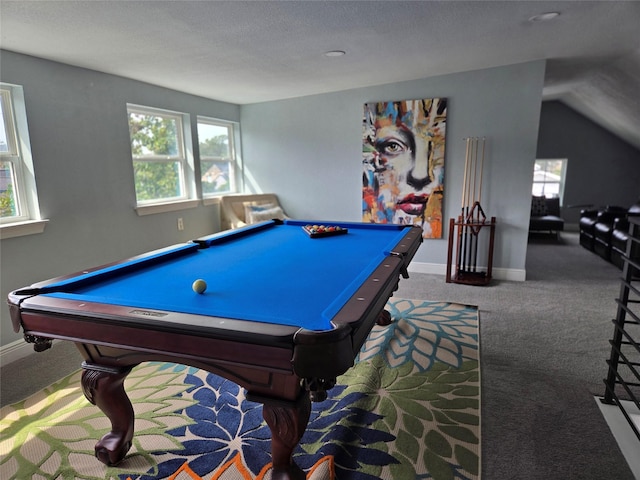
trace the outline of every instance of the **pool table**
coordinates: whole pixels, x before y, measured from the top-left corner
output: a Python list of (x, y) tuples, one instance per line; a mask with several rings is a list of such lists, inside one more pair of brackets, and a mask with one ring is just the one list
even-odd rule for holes
[[(134, 413), (123, 384), (130, 369), (144, 361), (170, 361), (204, 369), (244, 386), (248, 399), (263, 403), (263, 415), (272, 433), (271, 449), (275, 478), (290, 479), (305, 478), (292, 460), (292, 453), (307, 427), (312, 400), (323, 400), (337, 377), (349, 369), (374, 324), (390, 321), (384, 306), (398, 286), (400, 276), (408, 277), (407, 268), (422, 240), (422, 229), (412, 226), (334, 222), (329, 225), (341, 228), (340, 234), (313, 237), (306, 227), (315, 221), (274, 220), (220, 233), (103, 266), (41, 282), (9, 293), (8, 302), (14, 331), (23, 330), (26, 341), (33, 343), (37, 352), (47, 349), (54, 338), (74, 342), (83, 356), (82, 390), (89, 401), (98, 406), (111, 421), (112, 429), (95, 445), (96, 458), (108, 465), (118, 464), (129, 450), (134, 432)], [(202, 294), (192, 290), (192, 282), (202, 278), (208, 286)]]

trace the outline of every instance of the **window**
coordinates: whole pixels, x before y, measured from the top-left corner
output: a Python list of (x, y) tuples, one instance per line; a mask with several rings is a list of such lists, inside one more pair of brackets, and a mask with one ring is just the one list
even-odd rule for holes
[(195, 198), (193, 167), (185, 139), (190, 139), (189, 117), (185, 114), (138, 106), (128, 105), (128, 111), (136, 197), (138, 206), (184, 201)]
[(562, 200), (564, 189), (565, 175), (567, 163), (567, 159), (537, 159), (534, 166), (532, 194), (536, 196), (544, 196), (550, 198), (558, 197)]
[(26, 114), (23, 89), (19, 86), (0, 83), (0, 116), (2, 120), (0, 124), (0, 225), (2, 229), (2, 238), (9, 238), (15, 236), (41, 232), (44, 227), (44, 222), (40, 220), (40, 213), (35, 181)]
[(236, 191), (236, 174), (235, 129), (233, 123), (202, 117), (198, 117), (197, 126), (200, 158), (202, 193), (204, 198)]

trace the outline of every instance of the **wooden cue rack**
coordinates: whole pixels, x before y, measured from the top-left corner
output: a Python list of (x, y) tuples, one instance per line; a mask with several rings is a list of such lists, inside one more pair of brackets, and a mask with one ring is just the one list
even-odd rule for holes
[[(447, 283), (458, 283), (472, 285), (487, 285), (491, 281), (496, 220), (495, 216), (488, 220), (481, 206), (483, 171), (485, 156), (485, 138), (469, 137), (465, 139), (466, 145), (463, 185), (462, 191), (461, 214), (457, 219), (450, 218), (449, 230), (446, 278)], [(482, 246), (488, 245), (487, 261), (486, 269), (478, 267), (479, 258), (484, 261), (484, 256), (478, 256), (482, 233)], [(455, 239), (455, 271), (452, 276), (454, 237)], [(487, 234), (482, 232), (488, 232), (488, 241), (484, 239)]]
[[(446, 283), (454, 283), (478, 286), (488, 285), (492, 278), (492, 270), (494, 243), (496, 223), (496, 217), (491, 217), (490, 221), (468, 221), (461, 216), (456, 219), (450, 218), (446, 278)], [(470, 246), (472, 245), (476, 252), (481, 232), (487, 232), (488, 236), (487, 268), (478, 268), (477, 263), (477, 255)], [(452, 276), (452, 269), (454, 238), (456, 239), (455, 246), (456, 257), (455, 262), (455, 270)], [(473, 258), (465, 259), (466, 254)], [(466, 247), (468, 241), (469, 248)]]

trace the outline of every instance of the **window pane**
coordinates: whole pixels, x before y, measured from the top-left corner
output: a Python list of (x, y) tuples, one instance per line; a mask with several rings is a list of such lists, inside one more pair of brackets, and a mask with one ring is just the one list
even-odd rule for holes
[(556, 197), (560, 198), (563, 190), (564, 176), (564, 172), (567, 159), (537, 159), (534, 164), (533, 179), (532, 194), (538, 196), (544, 195), (549, 198)]
[(227, 126), (215, 125), (207, 123), (202, 123), (198, 122), (198, 134), (200, 154), (201, 157), (210, 157), (223, 158), (227, 159), (231, 157), (229, 137), (229, 129)]
[(135, 189), (138, 202), (141, 202), (153, 200), (177, 198), (182, 196), (182, 189), (181, 168), (179, 162), (156, 162), (134, 161)]
[(7, 131), (4, 119), (4, 110), (3, 102), (0, 102), (0, 117), (4, 120), (0, 124), (0, 153), (5, 153), (9, 151), (7, 140)]
[(532, 194), (535, 196), (540, 196), (544, 195), (544, 184), (540, 183), (534, 183), (533, 186), (532, 190)]
[(202, 184), (203, 194), (215, 194), (226, 193), (232, 191), (232, 186), (231, 181), (232, 175), (231, 162), (218, 162), (202, 160), (201, 164), (203, 172), (202, 179)]
[(560, 188), (560, 184), (558, 183), (545, 183), (543, 187), (543, 193), (546, 197), (550, 198), (557, 197), (559, 196)]
[(202, 192), (204, 196), (212, 196), (236, 191), (236, 162), (234, 144), (235, 129), (232, 123), (205, 117), (198, 117), (197, 126), (199, 149)]
[(179, 130), (178, 120), (172, 117), (129, 112), (129, 122), (132, 147), (132, 155), (137, 156), (178, 156), (181, 152), (178, 134)]
[(4, 161), (0, 163), (0, 217), (5, 218), (19, 216), (18, 203), (16, 198), (15, 179), (12, 163)]

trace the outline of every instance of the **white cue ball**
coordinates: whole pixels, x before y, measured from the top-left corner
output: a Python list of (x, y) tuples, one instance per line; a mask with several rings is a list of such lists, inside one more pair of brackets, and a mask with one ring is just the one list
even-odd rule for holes
[(193, 291), (199, 294), (200, 294), (204, 293), (207, 287), (207, 285), (205, 281), (201, 279), (198, 279), (193, 282), (192, 287)]

